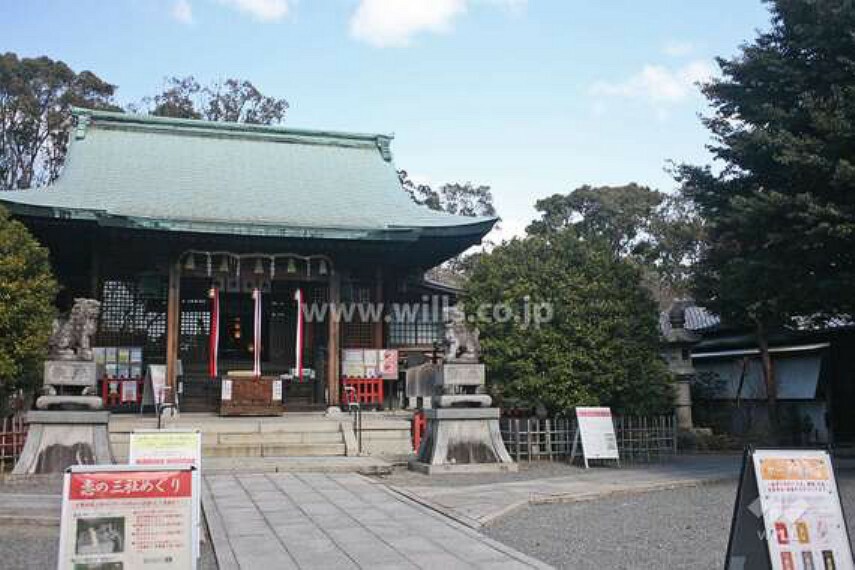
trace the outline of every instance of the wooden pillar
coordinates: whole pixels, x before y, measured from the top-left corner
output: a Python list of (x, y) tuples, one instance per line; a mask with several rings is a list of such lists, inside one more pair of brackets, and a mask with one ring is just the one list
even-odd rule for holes
[(340, 324), (336, 310), (341, 300), (341, 277), (339, 271), (331, 271), (329, 285), (329, 310), (327, 314), (328, 323), (327, 386), (329, 398), (328, 405), (333, 406), (340, 405), (340, 329)]
[(177, 365), (180, 329), (180, 261), (170, 262), (168, 277), (167, 320), (166, 363), (166, 378), (171, 394), (175, 395), (177, 388), (176, 378), (177, 374)]
[[(381, 314), (380, 319), (372, 324), (372, 346), (375, 348), (384, 348), (384, 321)], [(378, 267), (375, 276), (375, 285), (374, 302), (378, 304), (383, 303), (384, 299), (383, 292), (383, 273), (382, 268)]]
[(101, 260), (99, 242), (97, 237), (93, 237), (91, 247), (90, 280), (90, 296), (94, 299), (101, 300), (100, 281), (100, 272)]

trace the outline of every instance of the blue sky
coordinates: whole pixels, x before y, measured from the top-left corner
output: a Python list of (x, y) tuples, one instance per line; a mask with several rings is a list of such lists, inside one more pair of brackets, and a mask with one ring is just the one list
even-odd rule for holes
[(534, 215), (534, 200), (584, 184), (617, 184), (634, 181), (668, 191), (675, 187), (665, 168), (668, 160), (706, 163), (707, 134), (697, 118), (706, 106), (692, 83), (716, 71), (713, 57), (734, 55), (739, 45), (768, 25), (768, 12), (759, 0), (588, 0), (3, 0), (0, 4), (0, 50), (27, 56), (45, 55), (65, 61), (76, 70), (89, 69), (119, 87), (118, 99), (123, 104), (157, 92), (166, 76), (193, 74), (203, 82), (231, 77), (249, 78), (265, 93), (287, 98), (291, 105), (287, 126), (393, 133), (396, 166), (431, 184), (466, 180), (492, 186), (505, 237), (519, 231)]

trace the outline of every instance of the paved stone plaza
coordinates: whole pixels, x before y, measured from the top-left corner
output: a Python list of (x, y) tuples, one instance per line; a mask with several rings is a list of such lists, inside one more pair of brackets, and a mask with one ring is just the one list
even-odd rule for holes
[(476, 529), (489, 524), (523, 506), (589, 500), (617, 493), (635, 493), (696, 485), (735, 478), (739, 474), (740, 457), (733, 455), (719, 456), (680, 456), (666, 463), (621, 467), (595, 467), (587, 470), (563, 464), (554, 464), (553, 474), (545, 477), (527, 478), (525, 468), (532, 464), (523, 464), (523, 474), (516, 480), (510, 475), (434, 477), (429, 478), (411, 473), (397, 473), (385, 481), (393, 488), (420, 503), (451, 516), (460, 522)]
[(441, 568), (447, 570), (459, 568), (521, 569), (550, 567), (488, 538), (472, 529), (400, 495), (373, 480), (354, 474), (271, 473), (239, 475), (210, 475), (205, 477), (204, 507), (217, 561), (221, 570), (257, 568), (308, 569), (370, 568), (375, 569)]

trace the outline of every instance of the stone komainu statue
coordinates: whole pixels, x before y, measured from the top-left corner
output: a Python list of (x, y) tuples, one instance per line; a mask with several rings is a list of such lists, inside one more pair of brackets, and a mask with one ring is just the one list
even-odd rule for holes
[(90, 338), (96, 332), (100, 308), (100, 302), (94, 299), (76, 298), (68, 317), (55, 319), (53, 326), (53, 331), (49, 343), (51, 358), (66, 359), (92, 360), (92, 354)]
[(480, 354), (479, 332), (477, 328), (471, 328), (467, 325), (464, 312), (459, 308), (455, 306), (447, 308), (444, 312), (443, 319), (445, 323), (444, 343), (446, 347), (446, 361), (478, 362)]

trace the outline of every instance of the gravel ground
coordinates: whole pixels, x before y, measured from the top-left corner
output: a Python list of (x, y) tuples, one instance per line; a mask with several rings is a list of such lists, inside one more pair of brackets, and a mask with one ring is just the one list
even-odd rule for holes
[[(584, 570), (591, 569), (717, 569), (723, 567), (736, 489), (734, 481), (678, 489), (610, 497), (593, 501), (525, 507), (499, 520), (483, 531), (490, 537), (559, 568)], [(838, 483), (850, 529), (855, 527), (855, 471), (838, 473)]]

